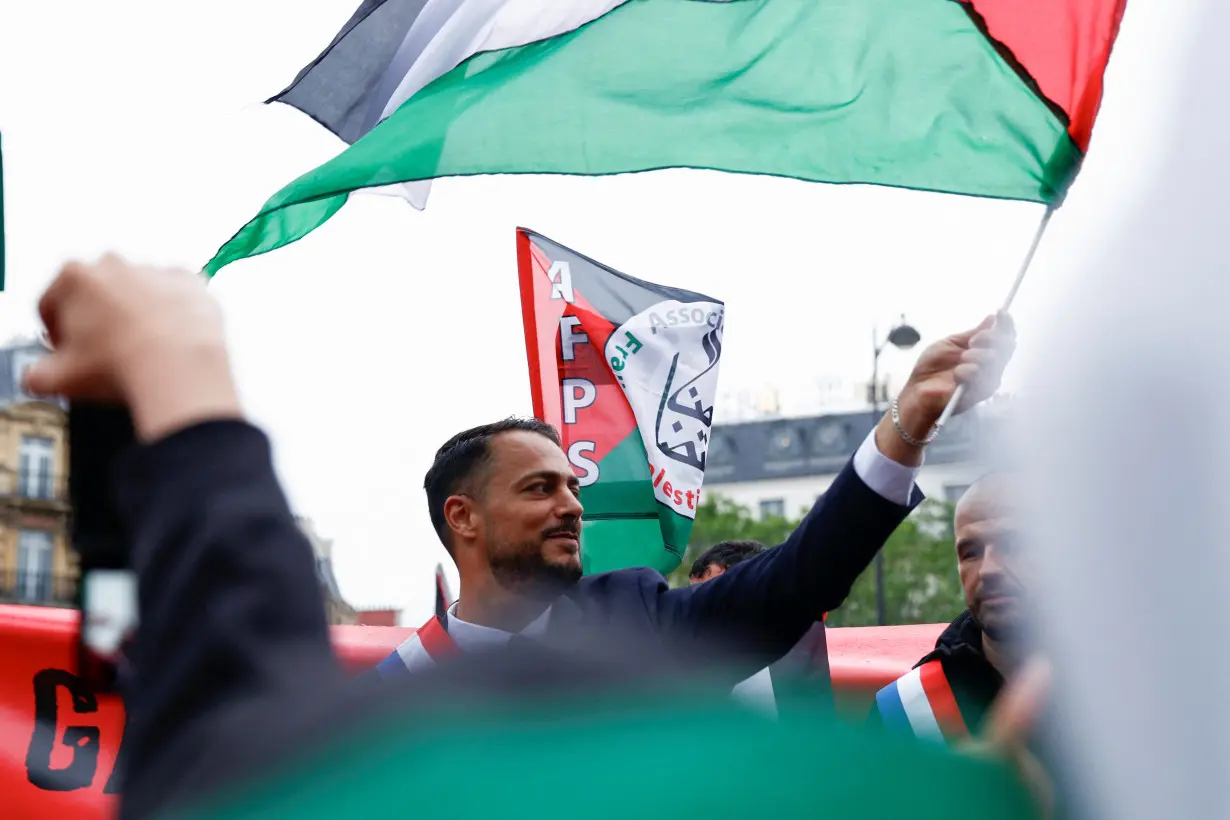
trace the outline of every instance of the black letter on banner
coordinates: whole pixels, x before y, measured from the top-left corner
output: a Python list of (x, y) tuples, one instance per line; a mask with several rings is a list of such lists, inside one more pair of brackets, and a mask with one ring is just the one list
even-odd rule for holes
[(124, 777), (122, 770), (126, 766), (125, 742), (128, 722), (125, 720), (124, 727), (113, 770), (104, 788), (104, 794), (119, 794)]
[(74, 714), (98, 712), (97, 700), (80, 678), (66, 671), (54, 669), (45, 669), (36, 674), (33, 680), (35, 699), (35, 727), (26, 758), (27, 777), (32, 784), (41, 789), (52, 791), (71, 791), (88, 787), (95, 776), (100, 743), (100, 729), (96, 726), (73, 725), (65, 728), (62, 744), (74, 750), (72, 760), (68, 768), (52, 770), (51, 757), (58, 731), (57, 691), (60, 686), (68, 689), (72, 697)]

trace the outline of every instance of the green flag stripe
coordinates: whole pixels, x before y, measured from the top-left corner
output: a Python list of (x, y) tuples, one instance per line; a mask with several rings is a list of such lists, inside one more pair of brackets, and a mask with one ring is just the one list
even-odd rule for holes
[(659, 517), (664, 541), (668, 549), (676, 554), (681, 558), (686, 553), (694, 520), (671, 510), (668, 506), (659, 502)]
[(599, 462), (599, 480), (582, 489), (581, 500), (585, 508), (585, 523), (581, 542), (583, 569), (587, 575), (632, 567), (650, 567), (667, 574), (678, 565), (680, 558), (664, 546), (657, 503), (649, 477), (646, 451), (638, 429), (634, 429)]
[(682, 557), (663, 545), (661, 527), (656, 513), (644, 517), (608, 519), (587, 519), (582, 536), (582, 557), (583, 571), (587, 575), (636, 567), (648, 567), (665, 575), (677, 568)]
[(1039, 202), (1055, 201), (1080, 157), (1063, 125), (997, 52), (959, 4), (950, 0), (746, 0), (718, 3), (689, 0), (636, 0), (569, 34), (526, 46), (478, 55), (432, 83), (342, 154), (283, 188), (206, 266), (210, 273), (235, 260), (273, 249), (302, 237), (335, 213), (349, 191), (412, 180), (493, 173), (552, 173), (599, 175), (682, 167), (763, 174), (834, 183), (865, 183)]
[(639, 514), (656, 517), (656, 503), (650, 480), (647, 455), (639, 430), (635, 428), (599, 462), (599, 478), (597, 482), (581, 489), (581, 500), (585, 508), (585, 515), (616, 515)]
[(582, 545), (583, 563), (587, 574), (631, 567), (651, 567), (665, 574), (675, 570), (686, 551), (694, 520), (676, 512), (655, 497), (646, 452), (639, 429), (631, 433), (599, 463), (600, 477), (597, 482), (582, 489), (581, 500), (585, 508), (585, 526)]
[[(463, 709), (442, 709), (434, 721), (391, 715), (348, 732), (323, 749), (312, 749), (264, 778), (193, 810), (174, 812), (169, 816), (195, 820), (265, 820), (404, 816), (411, 800), (416, 816), (470, 818), (533, 816), (537, 820), (571, 820), (580, 815), (608, 820), (631, 817), (670, 820), (683, 817), (908, 817), (918, 820), (1028, 819), (1038, 813), (1019, 780), (998, 761), (956, 754), (940, 746), (900, 739), (834, 718), (807, 700), (789, 700), (790, 721), (770, 721), (706, 690), (673, 697), (669, 690), (634, 699), (609, 695), (549, 700), (549, 708), (519, 702), (506, 711), (465, 703)], [(740, 760), (738, 777), (710, 777), (701, 788), (687, 788), (679, 773), (680, 762), (703, 772), (729, 766), (733, 754)], [(544, 773), (574, 772), (564, 778)]]

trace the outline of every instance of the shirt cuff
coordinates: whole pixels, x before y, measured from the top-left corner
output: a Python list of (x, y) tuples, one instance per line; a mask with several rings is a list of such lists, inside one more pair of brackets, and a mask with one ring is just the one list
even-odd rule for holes
[(903, 465), (884, 456), (879, 450), (875, 442), (874, 428), (853, 456), (853, 467), (859, 478), (871, 489), (886, 500), (904, 506), (909, 506), (919, 468)]

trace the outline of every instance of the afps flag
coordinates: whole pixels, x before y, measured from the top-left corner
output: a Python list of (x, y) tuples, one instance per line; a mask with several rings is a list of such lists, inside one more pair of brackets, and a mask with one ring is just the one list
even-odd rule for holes
[(645, 565), (666, 573), (679, 566), (699, 504), (712, 423), (724, 323), (724, 305), (712, 297), (646, 282), (622, 274), (530, 231), (518, 229), (518, 262), (528, 361), (535, 415), (557, 427), (563, 437), (563, 446), (581, 482), (585, 517), (582, 552), (586, 573)]

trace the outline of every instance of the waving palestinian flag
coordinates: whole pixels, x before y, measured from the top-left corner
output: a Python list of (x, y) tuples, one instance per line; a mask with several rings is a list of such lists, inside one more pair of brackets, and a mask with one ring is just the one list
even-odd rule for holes
[(1126, 0), (547, 0), (367, 0), (331, 45), (276, 99), (297, 107), (353, 145), (279, 191), (208, 263), (206, 271), (296, 241), (329, 219), (355, 190), (398, 191), (423, 208), (431, 178), (499, 173), (610, 174), (680, 167), (775, 175), (822, 182), (876, 184), (1055, 204), (1063, 195), (1087, 148), (1102, 95), (1103, 75)]
[(711, 427), (724, 323), (724, 304), (707, 296), (641, 281), (613, 270), (533, 232), (520, 228), (517, 235), (518, 265), (529, 370), (535, 415), (560, 429), (565, 450), (581, 481), (585, 518), (581, 556), (587, 573), (647, 565), (665, 574), (677, 567), (684, 553), (699, 503)]

